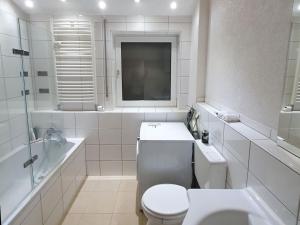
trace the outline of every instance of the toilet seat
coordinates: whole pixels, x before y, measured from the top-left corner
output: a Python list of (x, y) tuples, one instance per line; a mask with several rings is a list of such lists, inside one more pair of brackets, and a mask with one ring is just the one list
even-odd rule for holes
[(161, 185), (156, 185), (148, 189), (144, 194), (142, 198), (142, 205), (144, 209), (150, 213), (155, 217), (160, 218), (172, 218), (180, 216), (185, 215), (189, 207), (189, 203), (187, 194), (187, 190), (183, 187), (178, 185), (170, 184), (159, 184)]

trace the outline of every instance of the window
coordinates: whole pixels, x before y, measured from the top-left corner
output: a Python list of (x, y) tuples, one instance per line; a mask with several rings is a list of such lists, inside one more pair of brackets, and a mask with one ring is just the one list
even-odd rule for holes
[(119, 106), (176, 106), (176, 100), (175, 91), (176, 84), (175, 80), (176, 76), (176, 37), (151, 37), (137, 36), (135, 37), (118, 37), (116, 46), (117, 58), (117, 74), (119, 74), (117, 78), (117, 102)]

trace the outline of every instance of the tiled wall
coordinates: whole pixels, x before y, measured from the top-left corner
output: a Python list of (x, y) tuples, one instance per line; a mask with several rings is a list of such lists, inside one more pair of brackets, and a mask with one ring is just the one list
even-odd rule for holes
[[(133, 17), (107, 16), (107, 44), (108, 74), (108, 87), (109, 97), (105, 98), (104, 67), (104, 37), (103, 18), (95, 16), (91, 17), (94, 24), (95, 49), (96, 55), (97, 96), (98, 100), (97, 104), (110, 108), (114, 107), (115, 97), (115, 87), (116, 77), (115, 70), (116, 58), (113, 43), (113, 33), (123, 32), (143, 34), (149, 33), (162, 34), (171, 34), (178, 35), (179, 39), (177, 57), (177, 106), (180, 108), (186, 108), (189, 89), (190, 65), (191, 56), (190, 52), (191, 44), (191, 17), (147, 17), (139, 16)], [(50, 33), (50, 18), (42, 16), (31, 16), (31, 31), (33, 59), (33, 67), (36, 80), (35, 82), (36, 88), (46, 87), (50, 87), (50, 94), (36, 95), (36, 110), (51, 109), (55, 109), (55, 89), (52, 89), (54, 80), (53, 73), (52, 46)], [(38, 70), (49, 71), (49, 77), (36, 77)]]
[(294, 82), (295, 78), (296, 70), (298, 55), (297, 49), (299, 48), (300, 44), (300, 20), (295, 19), (294, 23), (293, 21), (289, 45), (289, 52), (288, 57), (287, 68), (284, 92), (283, 102), (283, 106), (290, 105), (291, 103), (291, 98), (294, 86)]
[(295, 146), (300, 146), (300, 112), (298, 111), (294, 111), (292, 112), (281, 112), (280, 115), (278, 132), (278, 136), (285, 139), (287, 142)]
[[(21, 12), (9, 1), (2, 0), (0, 3), (0, 15), (1, 19), (0, 34), (0, 158), (14, 149), (27, 142), (27, 133), (25, 107), (25, 103), (24, 98), (21, 93), (23, 89), (23, 83), (20, 74), (22, 70), (22, 62), (20, 56), (17, 56), (12, 53), (12, 48), (20, 49), (17, 19), (20, 17), (21, 21), (22, 45), (24, 50), (28, 50), (28, 39), (25, 19), (27, 17)], [(33, 108), (33, 103), (30, 66), (30, 60), (28, 56), (24, 56), (24, 68), (28, 73), (28, 77), (25, 77), (26, 83), (26, 88), (30, 93), (27, 97), (29, 110)]]
[(84, 144), (81, 144), (70, 157), (50, 178), (37, 193), (31, 193), (32, 197), (28, 204), (26, 204), (24, 208), (13, 220), (9, 225), (60, 225), (65, 215), (68, 211), (71, 205), (83, 183), (86, 177), (85, 154), (85, 148)]
[[(32, 19), (28, 24), (28, 28), (30, 36), (31, 63), (33, 81), (34, 91), (35, 109), (38, 110), (52, 109), (56, 108), (56, 92), (54, 68), (55, 68), (53, 60), (53, 49), (52, 38), (49, 19), (38, 18), (37, 20)], [(49, 89), (49, 94), (45, 93), (40, 93), (38, 89)], [(44, 72), (47, 72), (47, 77), (46, 75)]]
[(142, 121), (185, 121), (186, 117), (186, 111), (180, 111), (172, 109), (154, 108), (153, 109), (135, 108), (123, 109), (116, 109), (110, 112), (33, 112), (32, 115), (33, 126), (40, 128), (40, 133), (44, 133), (45, 129), (53, 126), (64, 130), (66, 137), (85, 137), (86, 149), (87, 171), (88, 175), (136, 175), (136, 143), (139, 132), (140, 125)]
[(276, 143), (254, 130), (241, 123), (234, 123), (228, 124), (216, 117), (214, 113), (215, 109), (206, 104), (197, 104), (197, 110), (200, 114), (199, 127), (210, 131), (210, 143), (214, 145), (217, 150), (226, 158), (228, 164), (227, 175), (227, 188), (238, 189), (248, 187), (255, 191), (262, 200), (283, 220), (285, 225), (292, 225), (296, 224), (296, 217), (298, 210), (298, 204), (300, 196), (300, 159), (289, 153), (283, 149), (276, 145)]

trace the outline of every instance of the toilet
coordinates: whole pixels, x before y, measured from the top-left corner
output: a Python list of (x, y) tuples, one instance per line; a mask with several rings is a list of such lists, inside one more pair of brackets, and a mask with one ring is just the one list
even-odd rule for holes
[[(181, 225), (189, 208), (189, 201), (187, 191), (184, 187), (174, 184), (159, 184), (153, 186), (146, 190), (141, 199), (141, 205), (144, 213), (148, 220), (147, 225), (161, 225), (165, 224), (172, 225)], [(194, 166), (196, 178), (201, 188), (210, 189), (225, 189), (226, 171), (227, 163), (221, 154), (212, 146), (203, 144), (201, 141), (195, 141), (195, 150), (194, 155), (195, 161)]]

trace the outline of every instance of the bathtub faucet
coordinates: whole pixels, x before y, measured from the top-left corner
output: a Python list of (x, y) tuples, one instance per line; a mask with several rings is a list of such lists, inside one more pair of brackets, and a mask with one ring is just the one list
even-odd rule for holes
[(43, 138), (44, 142), (49, 141), (54, 141), (61, 145), (62, 145), (66, 144), (67, 140), (66, 139), (63, 135), (63, 132), (60, 130), (53, 128), (48, 128), (45, 133)]

